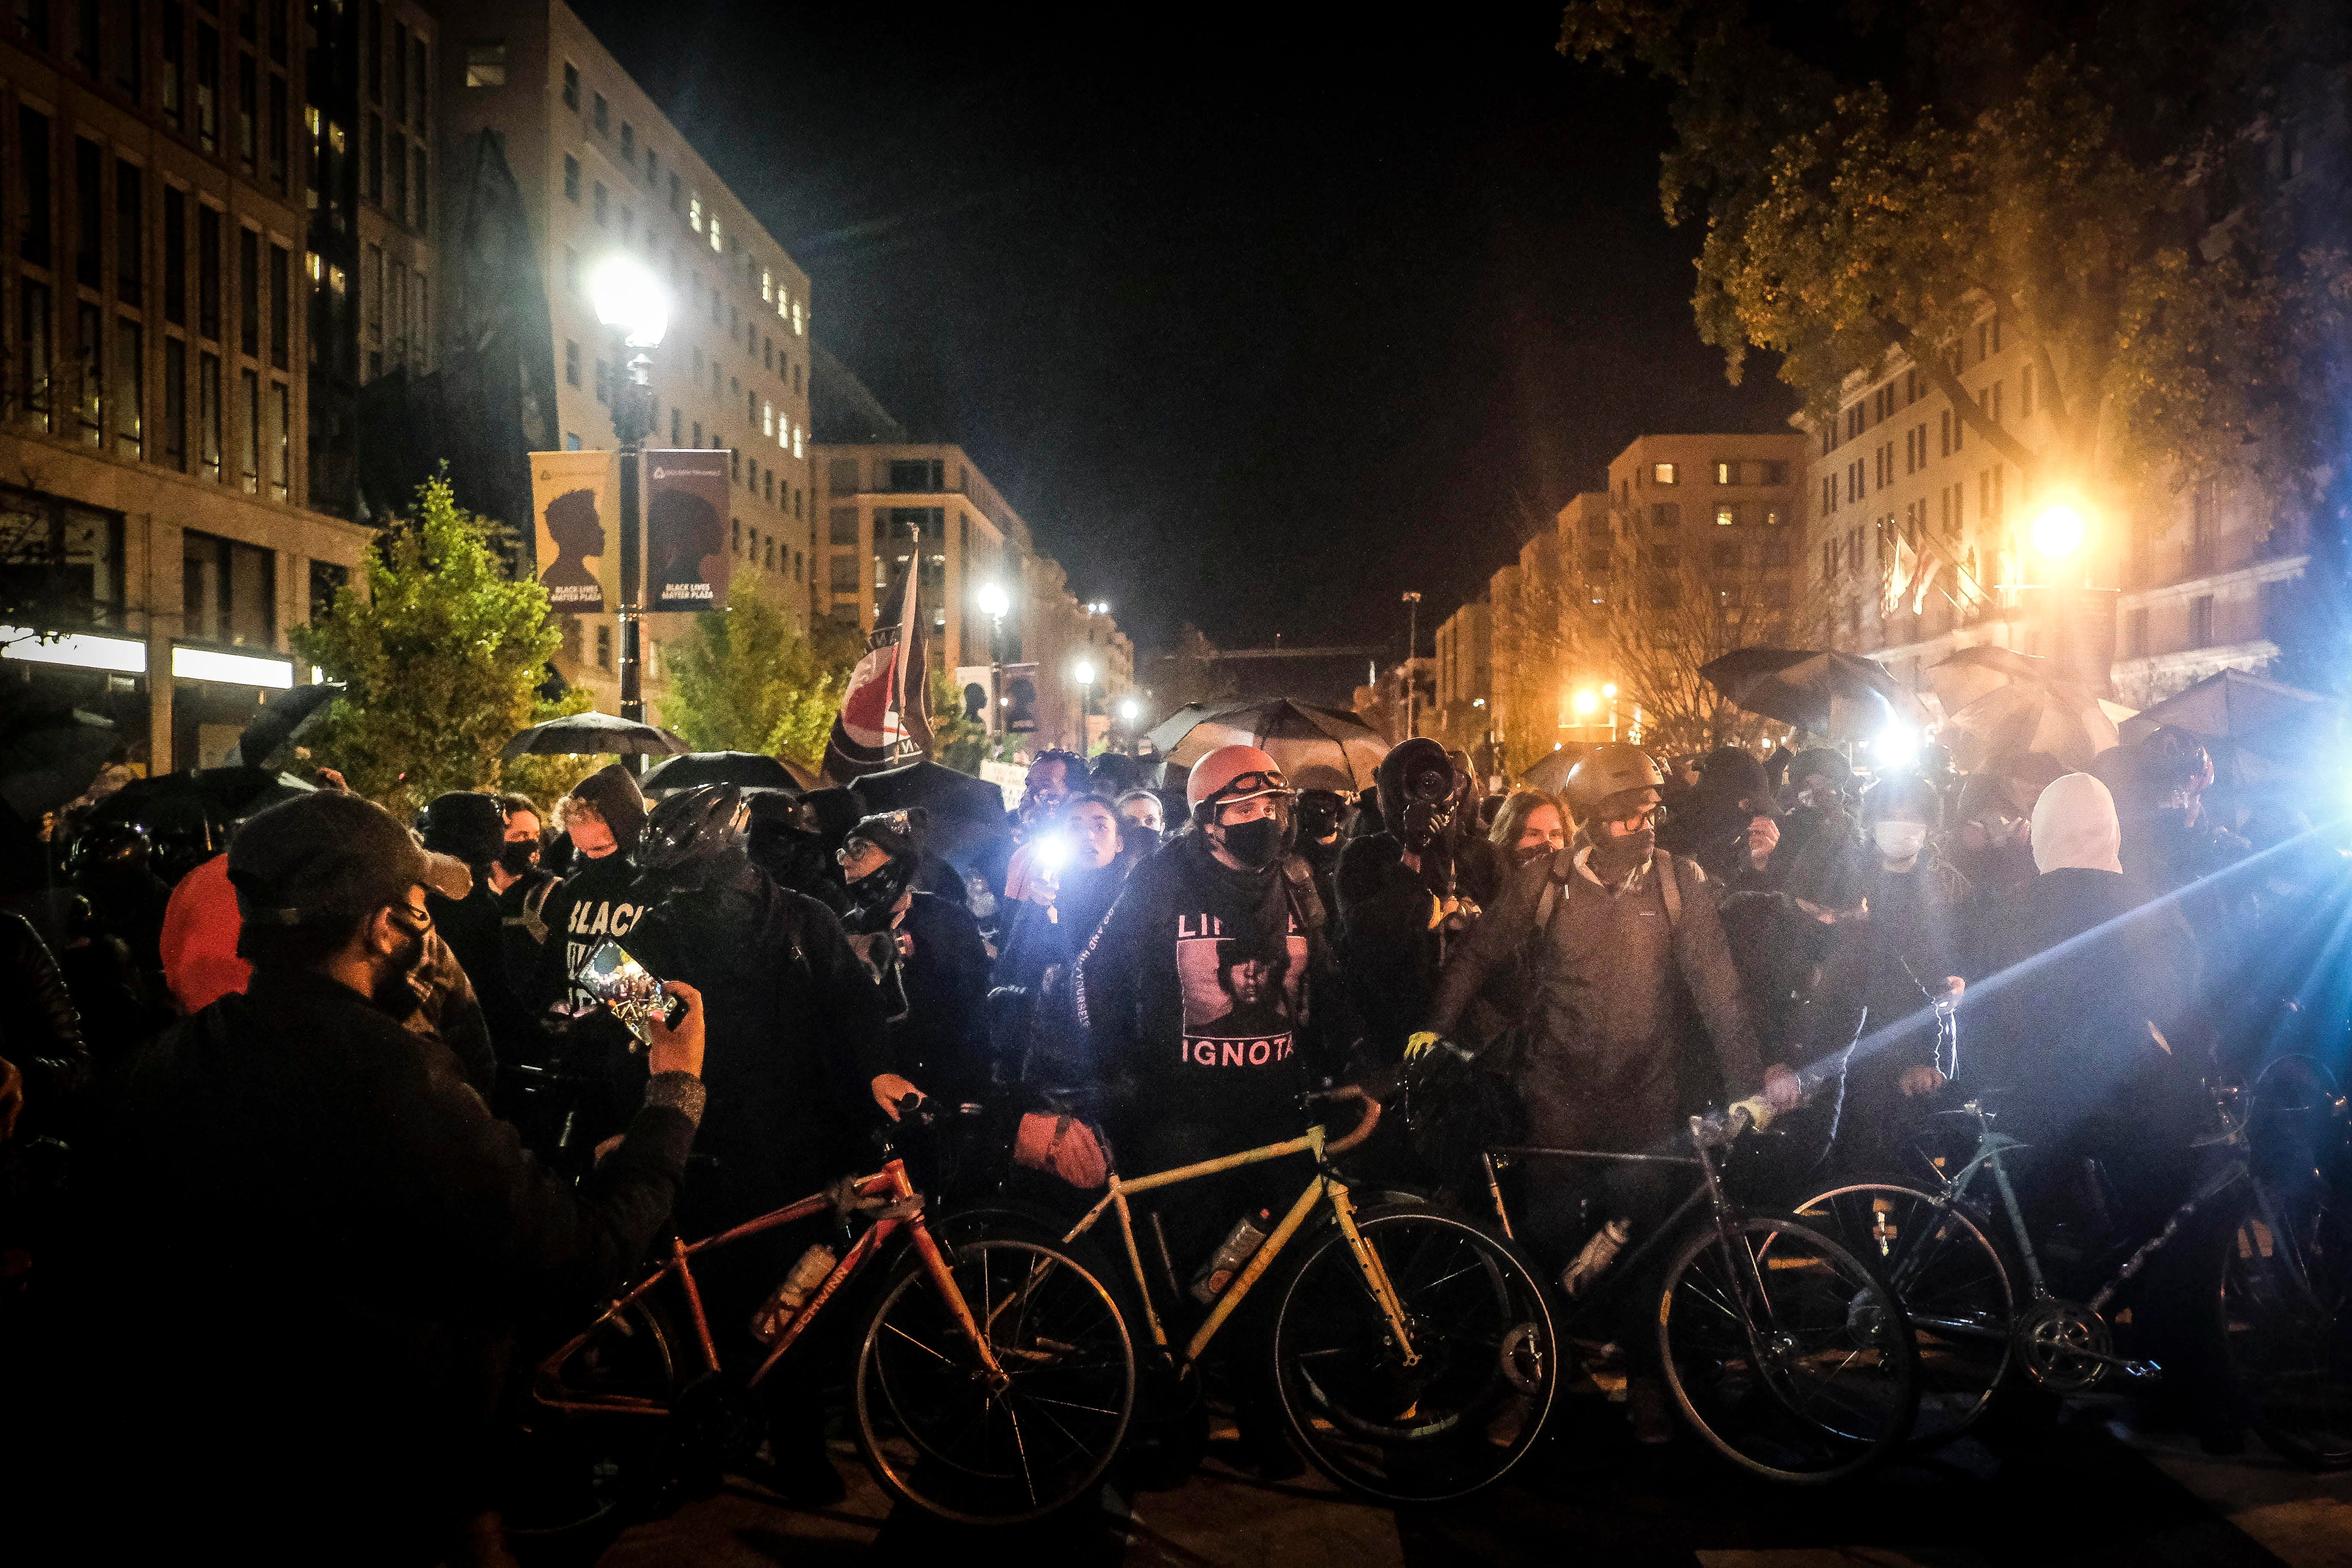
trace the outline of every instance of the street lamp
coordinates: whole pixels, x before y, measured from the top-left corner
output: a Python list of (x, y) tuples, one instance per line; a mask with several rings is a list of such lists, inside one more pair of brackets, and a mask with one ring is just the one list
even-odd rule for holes
[(2031, 525), (2031, 538), (2035, 552), (2049, 562), (2062, 562), (2074, 555), (2083, 546), (2089, 528), (2084, 510), (2071, 500), (2056, 499), (2042, 506)]
[(1002, 693), (1002, 622), (1011, 606), (1007, 594), (1000, 584), (990, 581), (979, 588), (976, 597), (978, 608), (992, 618), (991, 654), (991, 733), (1002, 729), (1003, 700)]
[(625, 349), (636, 351), (626, 361), (627, 381), (614, 390), (612, 416), (619, 454), (621, 591), (617, 615), (621, 628), (620, 673), (622, 717), (637, 722), (644, 720), (640, 648), (639, 579), (641, 573), (640, 455), (645, 440), (654, 428), (656, 411), (649, 378), (651, 352), (660, 344), (668, 325), (668, 304), (665, 289), (649, 268), (627, 255), (614, 255), (595, 266), (589, 279), (590, 297), (600, 322), (617, 335)]
[(1573, 699), (1573, 708), (1580, 716), (1590, 716), (1598, 707), (1598, 699), (1595, 693), (1589, 689), (1576, 693)]
[(1081, 720), (1077, 748), (1080, 754), (1085, 755), (1088, 742), (1087, 722), (1090, 713), (1090, 689), (1097, 674), (1096, 667), (1089, 661), (1081, 658), (1074, 667), (1073, 675), (1081, 689)]
[(1416, 688), (1412, 667), (1417, 649), (1417, 611), (1423, 596), (1419, 591), (1409, 591), (1402, 594), (1402, 600), (1408, 607), (1408, 643), (1403, 671), (1407, 696), (1408, 739), (1417, 735)]

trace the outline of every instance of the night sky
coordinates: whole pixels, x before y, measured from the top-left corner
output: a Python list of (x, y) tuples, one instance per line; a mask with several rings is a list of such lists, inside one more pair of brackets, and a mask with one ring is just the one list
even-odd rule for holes
[(919, 437), (961, 441), (1068, 569), (1080, 597), (1105, 597), (1140, 645), (1164, 644), (1190, 618), (1221, 643), (1403, 641), (1402, 589), (1425, 592), (1423, 634), (1465, 596), (1637, 433), (1780, 427), (1795, 402), (1762, 364), (1733, 389), (1688, 311), (1696, 230), (1666, 228), (1654, 193), (1666, 122), (1654, 89), (1559, 57), (1556, 5), (1325, 12), (1328, 31), (1269, 18), (1277, 9), (1150, 8), (1108, 17), (1055, 7), (962, 7), (932, 15), (899, 5), (585, 0), (581, 14), (813, 279), (817, 333)]

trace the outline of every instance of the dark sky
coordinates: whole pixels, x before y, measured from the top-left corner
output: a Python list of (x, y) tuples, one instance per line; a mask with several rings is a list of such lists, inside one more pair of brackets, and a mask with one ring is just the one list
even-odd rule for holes
[(961, 441), (1068, 569), (1080, 597), (1105, 597), (1141, 645), (1163, 643), (1189, 618), (1223, 644), (1402, 641), (1402, 590), (1425, 592), (1423, 637), (1636, 433), (1779, 427), (1794, 401), (1765, 373), (1727, 387), (1718, 353), (1698, 342), (1687, 306), (1696, 231), (1664, 226), (1654, 191), (1666, 122), (1653, 89), (1557, 55), (1558, 6), (1473, 5), (1394, 12), (1328, 9), (1320, 30), (1252, 10), (1008, 7), (585, 0), (580, 12), (813, 279), (817, 334), (917, 433)]

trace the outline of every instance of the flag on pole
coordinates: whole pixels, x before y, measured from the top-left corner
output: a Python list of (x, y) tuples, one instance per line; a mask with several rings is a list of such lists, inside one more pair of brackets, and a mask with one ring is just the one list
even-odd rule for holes
[(826, 751), (823, 772), (833, 784), (845, 784), (862, 775), (923, 759), (930, 753), (932, 736), (928, 704), (928, 666), (919, 607), (914, 560), (908, 562), (868, 637), (868, 649), (852, 673)]

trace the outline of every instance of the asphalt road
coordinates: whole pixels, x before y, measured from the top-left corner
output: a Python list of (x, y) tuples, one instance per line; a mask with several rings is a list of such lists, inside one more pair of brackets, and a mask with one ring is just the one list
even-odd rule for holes
[(761, 1564), (1013, 1563), (1041, 1568), (1419, 1568), (1469, 1563), (1551, 1568), (1580, 1562), (1682, 1568), (1978, 1567), (2058, 1564), (2352, 1567), (2352, 1473), (2315, 1477), (2273, 1458), (2255, 1440), (2242, 1456), (2206, 1457), (2189, 1437), (2149, 1426), (2145, 1410), (2122, 1401), (2080, 1405), (2034, 1443), (1993, 1449), (1969, 1440), (1843, 1488), (1801, 1491), (1752, 1483), (1684, 1440), (1664, 1450), (1637, 1450), (1625, 1437), (1620, 1410), (1591, 1394), (1571, 1402), (1553, 1437), (1508, 1485), (1465, 1505), (1404, 1513), (1351, 1499), (1314, 1476), (1274, 1485), (1244, 1479), (1215, 1456), (1172, 1490), (1105, 1490), (1099, 1511), (1013, 1532), (960, 1532), (889, 1505), (845, 1443), (835, 1447), (851, 1497), (823, 1513), (790, 1510), (750, 1483), (730, 1479), (719, 1493), (625, 1531), (600, 1558), (601, 1568), (742, 1568)]

